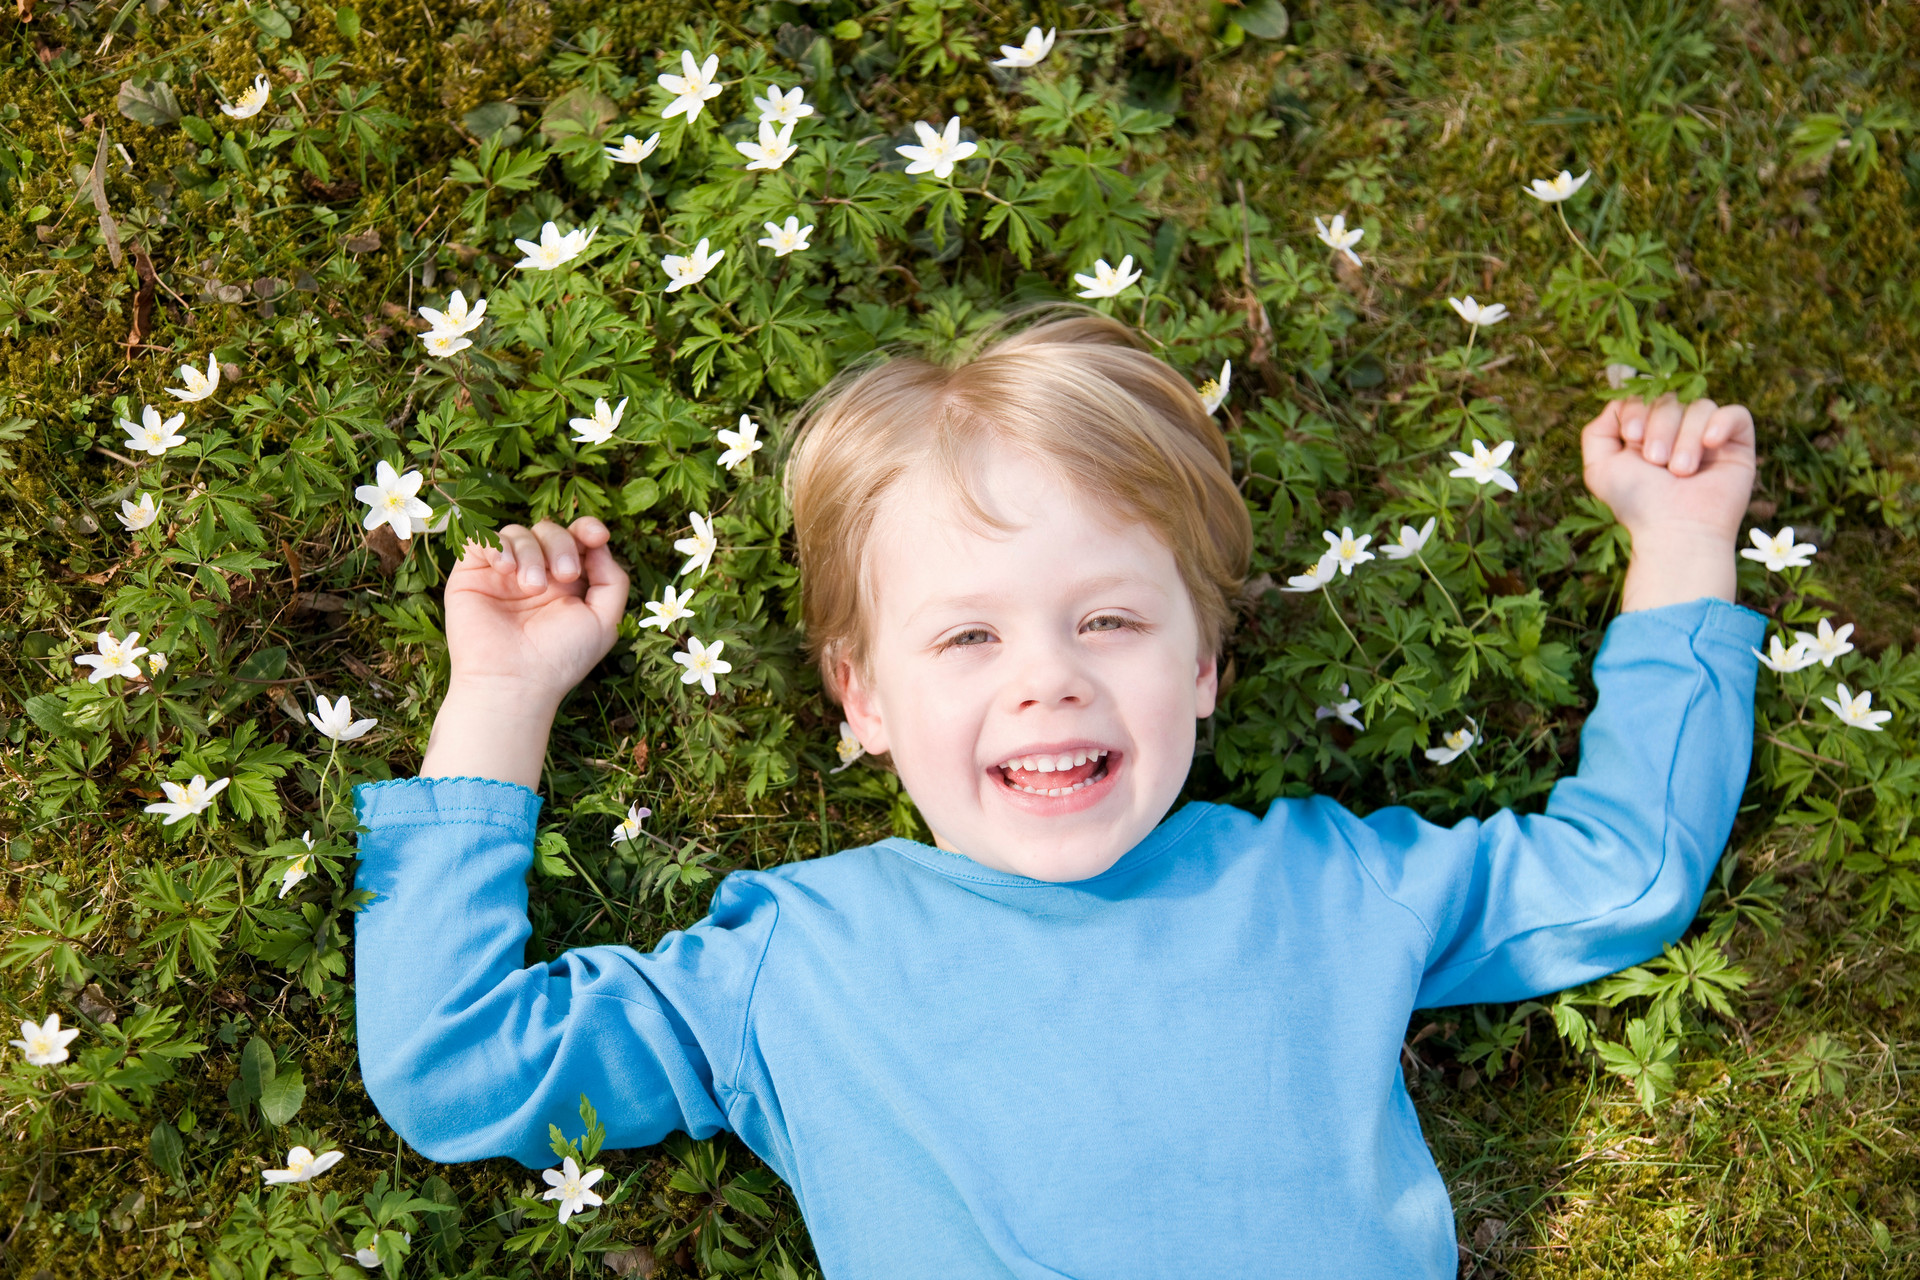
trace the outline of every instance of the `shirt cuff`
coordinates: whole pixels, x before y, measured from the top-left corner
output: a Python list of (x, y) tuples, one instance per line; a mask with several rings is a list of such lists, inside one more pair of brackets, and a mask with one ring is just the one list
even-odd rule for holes
[(1609, 627), (1607, 639), (1627, 643), (1633, 638), (1653, 639), (1661, 635), (1689, 637), (1698, 643), (1727, 645), (1743, 652), (1758, 647), (1764, 638), (1769, 618), (1755, 611), (1714, 596), (1617, 615)]
[(355, 810), (361, 826), (377, 831), (462, 824), (474, 824), (501, 827), (531, 843), (542, 803), (541, 796), (519, 784), (473, 777), (399, 779), (358, 785), (354, 789)]

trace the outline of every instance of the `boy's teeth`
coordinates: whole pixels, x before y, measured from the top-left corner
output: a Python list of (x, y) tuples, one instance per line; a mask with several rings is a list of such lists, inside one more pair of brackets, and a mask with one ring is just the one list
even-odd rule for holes
[(1041, 755), (1008, 760), (1000, 766), (1004, 770), (1037, 773), (1063, 772), (1103, 758), (1109, 753), (1101, 749), (1081, 749), (1076, 751), (1054, 755)]

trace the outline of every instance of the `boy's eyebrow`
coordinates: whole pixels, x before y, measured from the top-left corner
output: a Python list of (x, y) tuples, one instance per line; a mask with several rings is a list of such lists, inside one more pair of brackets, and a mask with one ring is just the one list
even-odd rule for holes
[[(907, 622), (912, 623), (920, 619), (922, 615), (935, 610), (969, 611), (986, 607), (999, 602), (1002, 597), (992, 592), (979, 592), (956, 596), (942, 596), (927, 600), (908, 615)], [(1067, 590), (1068, 597), (1091, 594), (1126, 586), (1144, 586), (1152, 589), (1153, 583), (1135, 576), (1122, 574), (1112, 574), (1088, 579), (1074, 584)]]

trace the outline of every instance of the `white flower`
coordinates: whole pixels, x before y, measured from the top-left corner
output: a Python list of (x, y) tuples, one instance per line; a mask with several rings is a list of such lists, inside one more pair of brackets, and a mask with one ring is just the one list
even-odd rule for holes
[(698, 568), (703, 576), (717, 549), (717, 539), (709, 519), (697, 513), (689, 513), (689, 518), (694, 532), (690, 537), (676, 540), (674, 544), (674, 550), (688, 555), (689, 559), (679, 572), (681, 576)]
[(419, 310), (420, 315), (429, 322), (433, 332), (454, 336), (464, 335), (479, 327), (486, 312), (487, 303), (485, 299), (476, 300), (471, 309), (461, 290), (452, 291), (447, 307), (444, 311), (422, 306)]
[(144, 811), (166, 815), (163, 825), (171, 825), (184, 818), (205, 812), (217, 794), (228, 786), (230, 779), (223, 777), (209, 784), (202, 775), (196, 774), (185, 787), (171, 781), (162, 780), (159, 784), (169, 800), (146, 805)]
[(1883, 724), (1892, 718), (1892, 712), (1871, 710), (1872, 693), (1865, 690), (1851, 696), (1846, 684), (1839, 684), (1836, 689), (1838, 701), (1823, 696), (1821, 700), (1846, 726), (1879, 733)]
[(296, 1146), (289, 1151), (286, 1158), (286, 1169), (263, 1170), (263, 1178), (267, 1184), (284, 1184), (309, 1181), (331, 1168), (344, 1158), (344, 1153), (337, 1150), (329, 1151), (316, 1156), (306, 1147)]
[(1376, 557), (1365, 549), (1371, 540), (1371, 535), (1362, 535), (1356, 538), (1350, 527), (1343, 527), (1338, 536), (1331, 531), (1323, 531), (1323, 538), (1328, 542), (1330, 549), (1327, 555), (1333, 558), (1338, 569), (1343, 576), (1350, 576), (1356, 566)]
[(896, 152), (911, 161), (905, 172), (909, 175), (931, 172), (936, 179), (946, 180), (957, 163), (973, 156), (979, 148), (975, 142), (959, 140), (960, 120), (958, 116), (948, 119), (943, 132), (937, 132), (925, 122), (916, 122), (914, 126), (921, 145), (904, 145), (896, 147)]
[(836, 746), (836, 751), (841, 762), (837, 767), (828, 772), (837, 774), (844, 771), (866, 754), (864, 747), (850, 724), (843, 720), (839, 727), (839, 736)]
[(233, 105), (220, 104), (220, 110), (233, 119), (247, 119), (259, 113), (268, 102), (270, 91), (270, 79), (263, 74), (256, 76), (251, 86), (241, 93)]
[(717, 640), (710, 646), (704, 646), (697, 638), (689, 636), (687, 651), (672, 654), (673, 661), (684, 667), (681, 678), (683, 684), (699, 683), (709, 696), (716, 693), (715, 676), (731, 672), (731, 664), (718, 658), (725, 642)]
[(157, 409), (147, 404), (142, 411), (142, 423), (138, 426), (126, 419), (120, 419), (118, 425), (129, 436), (122, 446), (134, 452), (144, 451), (155, 457), (161, 457), (168, 449), (186, 443), (185, 437), (177, 433), (184, 420), (184, 412), (178, 413), (163, 421)]
[(643, 142), (629, 134), (624, 136), (622, 143), (616, 147), (611, 146), (604, 148), (606, 157), (613, 162), (637, 165), (646, 159), (658, 146), (661, 135), (656, 131)]
[(416, 470), (400, 474), (385, 459), (377, 463), (375, 484), (358, 486), (355, 491), (356, 500), (366, 503), (370, 509), (363, 519), (364, 527), (369, 533), (387, 523), (399, 539), (409, 540), (414, 532), (416, 520), (431, 520), (432, 509), (416, 496), (423, 483), (423, 476)]
[(1443, 746), (1425, 749), (1424, 754), (1426, 758), (1436, 764), (1444, 765), (1451, 762), (1474, 745), (1477, 740), (1472, 721), (1470, 719), (1466, 726), (1443, 735)]
[(1804, 643), (1796, 643), (1789, 648), (1778, 635), (1771, 637), (1770, 653), (1762, 654), (1758, 649), (1751, 649), (1762, 664), (1778, 674), (1788, 674), (1813, 665), (1819, 659), (1808, 653)]
[(610, 407), (604, 398), (596, 398), (591, 416), (569, 419), (569, 426), (575, 431), (574, 442), (594, 445), (603, 444), (612, 438), (620, 424), (628, 399), (624, 398), (615, 406)]
[(1606, 365), (1603, 372), (1610, 389), (1619, 390), (1628, 382), (1641, 375), (1639, 370), (1630, 364), (1615, 362)]
[(763, 442), (756, 438), (760, 426), (747, 415), (742, 413), (739, 420), (738, 430), (721, 429), (717, 431), (717, 439), (728, 447), (718, 458), (719, 464), (730, 471), (762, 448)]
[(282, 899), (301, 881), (309, 876), (309, 856), (303, 855), (294, 859), (284, 871), (282, 884), (277, 896)]
[(116, 640), (109, 631), (102, 631), (96, 635), (97, 654), (81, 654), (75, 659), (76, 663), (93, 667), (88, 683), (98, 683), (113, 676), (138, 677), (142, 674), (134, 661), (149, 651), (136, 645), (140, 632), (130, 632), (124, 640)]
[(1786, 526), (1776, 535), (1769, 535), (1757, 528), (1750, 530), (1750, 538), (1755, 546), (1740, 550), (1740, 555), (1751, 560), (1763, 562), (1769, 571), (1777, 572), (1791, 568), (1805, 568), (1811, 563), (1810, 558), (1819, 549), (1812, 543), (1795, 543), (1795, 532), (1792, 526)]
[(783, 125), (791, 125), (814, 114), (814, 108), (804, 103), (802, 88), (797, 86), (784, 94), (778, 84), (769, 85), (766, 97), (752, 97), (752, 103), (759, 112), (759, 122)]
[(1462, 299), (1448, 298), (1449, 304), (1463, 320), (1472, 326), (1479, 327), (1496, 324), (1508, 317), (1508, 310), (1501, 303), (1479, 304), (1469, 295)]
[(121, 500), (118, 518), (128, 532), (137, 532), (151, 526), (157, 518), (158, 511), (151, 494), (142, 493), (138, 504), (126, 499)]
[(155, 675), (165, 671), (170, 663), (166, 654), (158, 652), (152, 652), (147, 655), (147, 660), (150, 671)]
[(1853, 651), (1855, 646), (1848, 640), (1854, 629), (1854, 624), (1844, 624), (1836, 631), (1827, 618), (1819, 621), (1816, 633), (1795, 631), (1796, 647), (1805, 649), (1810, 663), (1816, 660), (1824, 667), (1830, 667), (1837, 658)]
[(470, 348), (473, 344), (471, 340), (461, 334), (434, 330), (421, 335), (420, 340), (430, 356), (442, 359), (449, 358), (461, 351)]
[(316, 697), (316, 711), (307, 713), (308, 719), (321, 734), (337, 742), (355, 741), (377, 725), (377, 720), (372, 718), (353, 720), (349, 697), (344, 695), (332, 703), (322, 694)]
[(1450, 455), (1457, 465), (1448, 475), (1470, 479), (1480, 485), (1492, 483), (1511, 492), (1518, 492), (1518, 485), (1502, 467), (1514, 449), (1513, 441), (1506, 441), (1489, 450), (1479, 439), (1471, 441), (1472, 455), (1450, 450)]
[(1349, 686), (1343, 683), (1338, 689), (1343, 699), (1330, 707), (1324, 706), (1315, 707), (1315, 721), (1334, 717), (1356, 730), (1364, 730), (1365, 726), (1354, 714), (1362, 705), (1361, 700), (1345, 697), (1349, 692)]
[(653, 616), (646, 618), (639, 624), (642, 628), (656, 626), (664, 632), (673, 622), (696, 616), (690, 605), (695, 593), (690, 589), (677, 595), (671, 584), (662, 587), (662, 600), (645, 602), (645, 607)]
[(684, 75), (662, 74), (657, 79), (657, 84), (675, 96), (662, 115), (663, 119), (685, 114), (689, 123), (697, 119), (705, 103), (719, 95), (724, 85), (715, 80), (719, 60), (717, 55), (709, 55), (703, 64), (696, 65), (692, 51), (683, 50), (681, 56)]
[(735, 144), (735, 149), (748, 159), (747, 170), (777, 170), (796, 153), (797, 147), (791, 140), (793, 125), (788, 123), (777, 130), (771, 122), (761, 121), (756, 142), (740, 142)]
[(1217, 379), (1209, 379), (1201, 384), (1198, 391), (1208, 415), (1215, 414), (1228, 397), (1231, 384), (1231, 361), (1223, 361), (1222, 370)]
[(1054, 45), (1057, 28), (1050, 29), (1044, 33), (1037, 26), (1030, 28), (1021, 46), (999, 46), (1003, 57), (994, 61), (992, 65), (1010, 68), (1031, 68), (1047, 57)]
[(1279, 589), (1284, 592), (1312, 592), (1320, 589), (1339, 572), (1338, 558), (1333, 552), (1322, 555), (1313, 568), (1307, 573), (1289, 577), (1288, 584)]
[(1572, 196), (1587, 182), (1591, 175), (1590, 170), (1575, 179), (1568, 170), (1563, 170), (1553, 180), (1533, 179), (1526, 191), (1536, 199), (1549, 204), (1562, 202)]
[(20, 1049), (29, 1065), (38, 1066), (54, 1065), (69, 1059), (67, 1045), (81, 1033), (78, 1028), (61, 1029), (58, 1012), (49, 1012), (44, 1024), (37, 1025), (29, 1021), (21, 1021), (22, 1038), (8, 1042), (13, 1046)]
[(698, 283), (706, 277), (726, 254), (724, 250), (709, 253), (709, 239), (702, 236), (690, 255), (665, 255), (661, 260), (661, 266), (672, 280), (665, 291), (672, 292)]
[(1437, 518), (1430, 517), (1418, 531), (1407, 525), (1402, 525), (1396, 542), (1381, 545), (1381, 552), (1390, 560), (1399, 561), (1415, 557), (1423, 551), (1436, 528)]
[(1352, 251), (1352, 246), (1358, 243), (1365, 233), (1363, 228), (1346, 229), (1343, 215), (1333, 215), (1330, 225), (1316, 216), (1314, 222), (1318, 239), (1327, 246), (1342, 253), (1356, 266), (1361, 265), (1361, 259)]
[(777, 257), (784, 257), (791, 253), (811, 248), (808, 239), (815, 226), (811, 224), (801, 228), (797, 216), (789, 215), (784, 227), (771, 221), (762, 224), (769, 235), (757, 241), (758, 246), (770, 248)]
[(651, 810), (634, 802), (630, 807), (626, 818), (616, 826), (611, 839), (614, 845), (638, 840), (642, 832), (642, 826), (644, 819), (651, 816)]
[(597, 234), (598, 227), (584, 231), (578, 229), (562, 234), (554, 222), (548, 221), (543, 225), (539, 243), (524, 239), (516, 239), (515, 244), (526, 256), (514, 265), (520, 269), (546, 271), (555, 269), (571, 261), (583, 252)]
[(217, 390), (221, 375), (216, 356), (210, 352), (205, 373), (189, 365), (180, 367), (177, 374), (185, 385), (183, 389), (165, 388), (168, 394), (183, 402), (197, 402), (208, 398)]
[(558, 1221), (563, 1224), (572, 1215), (589, 1206), (597, 1206), (603, 1203), (602, 1198), (590, 1189), (604, 1174), (604, 1169), (590, 1169), (583, 1174), (572, 1157), (566, 1157), (562, 1170), (544, 1169), (542, 1176), (551, 1188), (543, 1194), (542, 1199), (559, 1201)]
[(1074, 273), (1073, 282), (1083, 287), (1077, 296), (1090, 299), (1114, 297), (1124, 292), (1140, 279), (1144, 272), (1134, 269), (1132, 255), (1125, 255), (1117, 268), (1109, 265), (1103, 258), (1096, 261), (1093, 275)]

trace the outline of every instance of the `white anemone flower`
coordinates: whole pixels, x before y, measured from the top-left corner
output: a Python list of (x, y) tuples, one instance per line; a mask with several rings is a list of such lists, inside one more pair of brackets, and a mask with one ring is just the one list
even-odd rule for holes
[(1329, 552), (1320, 557), (1311, 570), (1304, 574), (1290, 576), (1286, 585), (1278, 589), (1284, 592), (1312, 592), (1321, 589), (1339, 573), (1338, 557), (1333, 553)]
[(1557, 204), (1569, 198), (1584, 186), (1592, 174), (1590, 170), (1576, 178), (1567, 170), (1563, 170), (1553, 179), (1532, 179), (1529, 187), (1523, 189), (1537, 200), (1549, 204)]
[(1822, 696), (1821, 701), (1847, 726), (1872, 732), (1879, 732), (1892, 715), (1891, 711), (1876, 711), (1871, 709), (1873, 697), (1871, 691), (1863, 690), (1851, 695), (1846, 684), (1838, 684), (1836, 691), (1839, 701)]
[(814, 108), (804, 102), (802, 88), (798, 86), (789, 91), (783, 91), (778, 84), (769, 85), (766, 97), (752, 96), (752, 103), (759, 113), (759, 122), (780, 125), (791, 125), (814, 114)]
[(596, 398), (591, 416), (571, 418), (568, 423), (575, 433), (573, 442), (594, 445), (604, 444), (612, 438), (620, 425), (628, 399), (623, 397), (618, 404), (610, 407), (608, 401), (603, 398)]
[(777, 170), (797, 152), (797, 147), (791, 140), (794, 125), (788, 123), (777, 130), (771, 122), (763, 121), (759, 124), (757, 141), (735, 143), (735, 149), (748, 159), (747, 170)]
[(8, 1043), (21, 1050), (27, 1063), (33, 1066), (51, 1066), (67, 1060), (69, 1056), (68, 1045), (81, 1033), (78, 1028), (61, 1029), (58, 1011), (50, 1011), (43, 1025), (23, 1020), (21, 1024), (21, 1038)]
[(524, 270), (548, 271), (556, 269), (578, 257), (597, 235), (598, 228), (561, 233), (554, 222), (548, 221), (542, 226), (539, 242), (517, 238), (514, 243), (526, 255), (514, 266)]
[(651, 809), (635, 803), (630, 805), (626, 818), (615, 827), (612, 836), (612, 845), (638, 841), (642, 833), (644, 820), (651, 816)]
[(187, 817), (205, 812), (217, 794), (228, 786), (230, 779), (223, 777), (209, 784), (203, 775), (196, 774), (185, 786), (166, 780), (161, 780), (160, 785), (168, 800), (145, 805), (145, 812), (165, 815), (164, 825), (169, 826)]
[(307, 714), (309, 720), (321, 734), (336, 742), (355, 741), (376, 726), (378, 720), (371, 718), (353, 720), (349, 697), (344, 695), (330, 703), (327, 697), (320, 695), (315, 698), (316, 710)]
[(1477, 741), (1474, 723), (1470, 720), (1462, 728), (1443, 734), (1443, 746), (1424, 749), (1424, 754), (1427, 759), (1438, 765), (1448, 764), (1472, 747)]
[(169, 660), (166, 654), (161, 652), (152, 652), (147, 655), (147, 661), (150, 672), (156, 675), (165, 671), (169, 665)]
[(1415, 557), (1422, 554), (1438, 523), (1436, 517), (1430, 517), (1418, 531), (1409, 525), (1402, 525), (1396, 541), (1382, 545), (1381, 552), (1388, 560), (1401, 561)]
[(993, 61), (992, 65), (1008, 68), (1031, 68), (1045, 59), (1050, 53), (1056, 38), (1057, 28), (1049, 29), (1043, 34), (1039, 27), (1031, 27), (1021, 46), (1000, 45), (1000, 51), (1003, 56)]
[[(310, 874), (310, 854), (304, 854), (295, 858), (283, 872), (282, 884), (277, 896), (282, 898)], [(314, 847), (310, 829), (302, 832), (301, 840), (309, 851)]]
[(1463, 299), (1448, 298), (1448, 303), (1465, 322), (1476, 328), (1496, 324), (1507, 318), (1509, 313), (1503, 303), (1480, 304), (1469, 294)]
[(673, 545), (675, 551), (688, 555), (689, 559), (679, 572), (681, 576), (697, 569), (704, 575), (717, 549), (717, 539), (709, 518), (697, 513), (689, 513), (689, 519), (694, 533), (689, 537), (676, 540)]
[(1352, 248), (1365, 234), (1364, 228), (1347, 229), (1343, 215), (1334, 215), (1329, 224), (1316, 216), (1314, 223), (1318, 240), (1330, 248), (1342, 253), (1356, 266), (1361, 265), (1361, 259), (1354, 253)]
[(441, 359), (445, 359), (473, 346), (473, 341), (461, 334), (433, 330), (421, 335), (420, 340), (430, 356)]
[(150, 651), (137, 645), (140, 634), (137, 630), (129, 633), (124, 640), (116, 640), (109, 631), (102, 631), (96, 635), (97, 653), (76, 656), (76, 663), (93, 667), (88, 683), (98, 683), (114, 676), (137, 678), (142, 674), (135, 661)]
[(948, 178), (956, 164), (973, 156), (978, 150), (977, 142), (960, 140), (961, 120), (956, 116), (948, 120), (943, 131), (937, 132), (926, 122), (915, 122), (915, 129), (920, 144), (896, 146), (896, 152), (911, 161), (905, 171), (909, 175), (931, 172), (936, 179), (943, 180)]
[(670, 293), (701, 282), (725, 256), (725, 250), (709, 252), (709, 238), (701, 237), (690, 255), (664, 255), (660, 264), (671, 280), (665, 291)]
[(689, 605), (695, 594), (690, 588), (677, 596), (672, 585), (668, 584), (662, 588), (662, 599), (645, 601), (645, 607), (651, 615), (639, 623), (642, 628), (656, 626), (664, 632), (675, 621), (695, 617), (695, 612)]
[(1074, 273), (1073, 282), (1082, 287), (1077, 296), (1088, 299), (1110, 298), (1117, 296), (1133, 286), (1143, 275), (1142, 271), (1134, 268), (1131, 255), (1124, 255), (1118, 267), (1111, 266), (1103, 259), (1096, 260), (1093, 275)]
[(776, 257), (784, 257), (792, 253), (806, 250), (811, 247), (808, 238), (815, 229), (813, 223), (801, 228), (797, 216), (789, 215), (784, 226), (769, 221), (762, 224), (768, 234), (756, 242), (759, 246), (771, 249)]
[(604, 1174), (605, 1170), (597, 1168), (582, 1172), (571, 1156), (565, 1158), (562, 1170), (544, 1169), (542, 1176), (551, 1189), (543, 1193), (542, 1199), (559, 1201), (558, 1222), (565, 1223), (570, 1216), (590, 1206), (597, 1206), (603, 1203), (602, 1198), (590, 1189)]
[(844, 771), (867, 753), (849, 722), (843, 720), (839, 727), (839, 735), (836, 745), (836, 752), (841, 763), (828, 772), (836, 774)]
[(221, 372), (215, 354), (210, 352), (205, 373), (190, 365), (182, 365), (177, 374), (185, 386), (181, 388), (165, 388), (168, 394), (183, 402), (191, 403), (207, 399), (214, 394), (220, 384)]
[(1347, 697), (1350, 687), (1344, 683), (1338, 688), (1342, 699), (1331, 706), (1318, 706), (1315, 710), (1315, 721), (1334, 718), (1358, 731), (1363, 731), (1366, 725), (1354, 715), (1362, 705), (1361, 699)]
[(1504, 469), (1504, 465), (1512, 453), (1515, 444), (1511, 441), (1504, 441), (1490, 450), (1478, 438), (1471, 441), (1472, 455), (1456, 451), (1449, 452), (1457, 466), (1448, 473), (1453, 477), (1471, 479), (1478, 485), (1495, 484), (1510, 492), (1518, 492), (1517, 482)]
[(1624, 387), (1631, 380), (1640, 376), (1640, 371), (1632, 365), (1614, 361), (1604, 366), (1603, 375), (1610, 389), (1618, 390)]
[(158, 410), (151, 405), (145, 405), (142, 410), (141, 423), (137, 426), (128, 419), (120, 419), (118, 425), (129, 436), (122, 446), (132, 451), (147, 453), (154, 457), (161, 457), (170, 448), (186, 443), (186, 438), (178, 433), (178, 429), (184, 422), (184, 412), (178, 413), (163, 421)]
[(657, 79), (657, 84), (675, 96), (661, 115), (664, 120), (684, 114), (690, 124), (697, 119), (706, 102), (720, 95), (724, 86), (716, 80), (719, 62), (718, 55), (709, 55), (702, 64), (697, 64), (691, 51), (683, 50), (681, 54), (682, 75), (662, 74)]
[(433, 332), (456, 336), (467, 334), (480, 327), (488, 305), (485, 299), (479, 299), (470, 307), (462, 292), (457, 289), (452, 291), (445, 311), (423, 306), (419, 308), (419, 313), (429, 324)]
[(430, 507), (416, 496), (425, 480), (417, 469), (401, 474), (388, 462), (382, 460), (377, 463), (375, 484), (357, 486), (354, 498), (370, 507), (363, 520), (364, 528), (370, 533), (386, 523), (400, 540), (409, 540), (415, 530), (416, 521), (430, 521), (433, 513)]
[(224, 103), (220, 104), (221, 113), (235, 119), (248, 119), (258, 114), (268, 102), (271, 88), (269, 77), (260, 73), (231, 105)]
[(1804, 643), (1796, 643), (1788, 647), (1779, 635), (1771, 637), (1770, 653), (1763, 654), (1757, 649), (1752, 649), (1761, 664), (1778, 674), (1787, 674), (1807, 668), (1819, 661), (1818, 657), (1809, 653)]
[(764, 442), (756, 438), (760, 426), (746, 414), (741, 414), (737, 430), (721, 429), (717, 431), (717, 439), (727, 447), (718, 458), (719, 464), (729, 471), (761, 449)]
[(285, 1169), (263, 1170), (262, 1177), (269, 1184), (285, 1184), (307, 1182), (330, 1169), (344, 1158), (344, 1152), (335, 1150), (316, 1155), (304, 1146), (295, 1146), (287, 1153)]
[(607, 159), (616, 163), (638, 165), (651, 155), (658, 145), (662, 136), (656, 132), (643, 141), (630, 134), (625, 135), (619, 146), (608, 146), (603, 149)]
[(681, 677), (683, 685), (698, 683), (710, 697), (716, 693), (715, 677), (732, 671), (731, 664), (718, 658), (725, 641), (717, 640), (708, 647), (695, 637), (688, 636), (688, 650), (672, 654), (673, 661), (684, 668)]
[(1817, 660), (1824, 667), (1830, 667), (1836, 659), (1854, 650), (1855, 646), (1848, 640), (1854, 629), (1854, 624), (1844, 624), (1836, 630), (1832, 626), (1830, 620), (1824, 618), (1819, 621), (1816, 632), (1795, 631), (1795, 639), (1798, 646), (1805, 649), (1811, 660)]
[(157, 520), (158, 510), (151, 493), (142, 493), (137, 504), (129, 500), (122, 499), (118, 518), (128, 532), (138, 532), (151, 526)]
[(1371, 541), (1371, 535), (1361, 535), (1356, 537), (1350, 527), (1343, 527), (1338, 535), (1330, 531), (1323, 531), (1323, 537), (1329, 545), (1330, 550), (1327, 554), (1333, 558), (1338, 569), (1343, 576), (1349, 576), (1359, 564), (1375, 559), (1374, 554), (1365, 549)]
[(1228, 397), (1230, 391), (1232, 370), (1230, 359), (1223, 362), (1218, 378), (1207, 380), (1200, 385), (1198, 392), (1208, 415), (1215, 414)]
[(1764, 563), (1769, 571), (1778, 572), (1791, 568), (1803, 568), (1811, 565), (1810, 557), (1819, 549), (1812, 543), (1796, 543), (1794, 527), (1786, 526), (1776, 535), (1769, 535), (1757, 528), (1750, 530), (1750, 537), (1754, 547), (1741, 549), (1740, 555), (1744, 558)]

